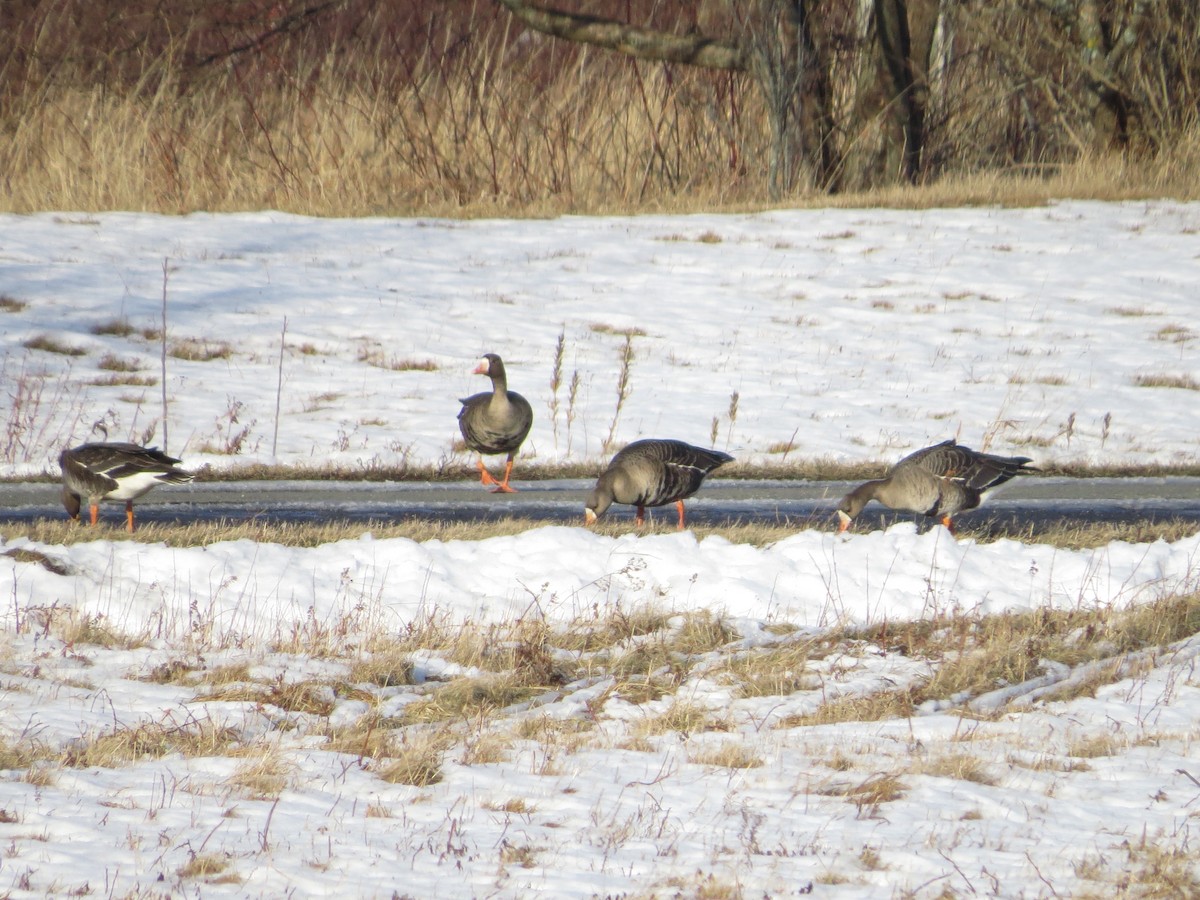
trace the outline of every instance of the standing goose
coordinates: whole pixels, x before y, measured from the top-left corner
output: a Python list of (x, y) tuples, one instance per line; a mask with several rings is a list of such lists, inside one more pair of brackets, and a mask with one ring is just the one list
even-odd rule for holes
[(678, 440), (660, 439), (646, 439), (629, 444), (614, 456), (605, 472), (600, 476), (586, 503), (585, 524), (592, 525), (614, 502), (636, 506), (636, 525), (644, 524), (645, 508), (677, 503), (680, 530), (684, 528), (685, 513), (683, 500), (696, 493), (709, 473), (721, 465), (733, 461), (733, 457), (723, 452), (697, 447)]
[(63, 451), (60, 457), (63, 484), (62, 501), (70, 518), (78, 521), (84, 497), (89, 508), (91, 525), (97, 525), (100, 501), (107, 500), (125, 500), (128, 531), (134, 532), (133, 501), (159, 484), (180, 484), (192, 481), (194, 474), (175, 467), (181, 460), (169, 456), (153, 447), (144, 447), (131, 443), (114, 442), (110, 443), (88, 443)]
[(883, 479), (866, 482), (847, 494), (841, 501), (837, 514), (840, 521), (839, 532), (844, 532), (869, 501), (876, 500), (893, 510), (908, 511), (939, 519), (943, 525), (953, 532), (953, 516), (979, 506), (984, 492), (1018, 475), (1039, 471), (1028, 465), (1032, 460), (1025, 457), (1004, 457), (977, 452), (951, 439), (917, 451), (897, 462)]
[[(466, 446), (480, 454), (478, 464), (482, 485), (497, 484), (492, 492), (516, 492), (508, 483), (516, 453), (530, 431), (533, 417), (532, 409), (527, 400), (518, 393), (507, 390), (506, 372), (501, 358), (492, 352), (483, 356), (473, 374), (485, 374), (492, 380), (492, 391), (479, 393), (461, 400), (462, 408), (458, 415), (459, 426)], [(507, 453), (507, 461), (502, 481), (497, 482), (484, 465), (482, 455)]]

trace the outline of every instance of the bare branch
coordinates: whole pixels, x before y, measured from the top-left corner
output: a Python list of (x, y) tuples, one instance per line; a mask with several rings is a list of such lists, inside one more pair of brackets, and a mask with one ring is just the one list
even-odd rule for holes
[(568, 40), (618, 51), (634, 57), (656, 61), (681, 63), (708, 68), (738, 71), (747, 71), (751, 62), (744, 48), (735, 43), (698, 34), (679, 35), (648, 29), (609, 19), (534, 6), (524, 0), (497, 0), (527, 26), (537, 31)]

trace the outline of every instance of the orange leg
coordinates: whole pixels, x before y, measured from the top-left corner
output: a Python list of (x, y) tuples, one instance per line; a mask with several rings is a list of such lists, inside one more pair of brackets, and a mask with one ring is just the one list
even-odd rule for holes
[(638, 505), (636, 510), (635, 523), (638, 527), (644, 526), (645, 516), (645, 511), (644, 506)]
[(134, 530), (134, 514), (132, 501), (127, 501), (126, 506), (127, 528), (131, 534)]
[(951, 516), (947, 515), (942, 517), (941, 522), (952, 534), (956, 533), (953, 525)]
[(676, 504), (678, 508), (678, 517), (679, 529), (683, 530), (685, 526), (684, 523), (685, 519), (684, 504), (682, 500), (678, 500)]
[(99, 508), (97, 504), (90, 504), (90, 521), (93, 526), (97, 525)]
[(481, 476), (481, 485), (499, 484), (487, 469), (483, 461), (482, 457), (480, 457), (477, 463)]
[(502, 482), (499, 483), (497, 487), (493, 489), (492, 493), (513, 493), (517, 491), (508, 484), (514, 461), (510, 456), (507, 461)]

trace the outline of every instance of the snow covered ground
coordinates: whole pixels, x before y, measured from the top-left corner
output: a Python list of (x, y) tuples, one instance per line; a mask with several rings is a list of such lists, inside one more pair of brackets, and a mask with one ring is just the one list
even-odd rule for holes
[[(537, 419), (522, 460), (603, 459), (602, 444), (660, 435), (708, 444), (717, 418), (717, 446), (745, 460), (824, 456), (886, 460), (945, 437), (1046, 459), (1145, 462), (1194, 461), (1197, 370), (1196, 284), (1200, 282), (1200, 205), (1066, 203), (1039, 209), (833, 210), (718, 216), (559, 219), (553, 221), (313, 220), (275, 213), (167, 218), (134, 214), (0, 216), (0, 293), (25, 306), (0, 310), (6, 384), (45, 373), (41, 420), (2, 461), (6, 474), (53, 469), (60, 446), (88, 438), (93, 422), (106, 419), (111, 437), (141, 437), (161, 415), (161, 385), (94, 385), (94, 381), (160, 377), (160, 343), (142, 332), (161, 327), (165, 267), (170, 352), (212, 360), (168, 357), (169, 449), (193, 464), (228, 465), (251, 459), (346, 466), (438, 461), (452, 454), (459, 398), (488, 386), (471, 372), (480, 353), (497, 351), (508, 364), (510, 387), (530, 398)], [(614, 426), (624, 333), (634, 334), (629, 395)], [(23, 349), (24, 342), (43, 336), (84, 356)], [(565, 349), (557, 392), (551, 388), (558, 335)], [(92, 333), (124, 321), (130, 334)], [(281, 335), (286, 345), (277, 417)], [(567, 393), (576, 373), (579, 386), (573, 406)], [(162, 444), (162, 422), (150, 436)]]
[[(555, 526), (482, 541), (351, 540), (309, 549), (246, 540), (192, 548), (100, 539), (60, 547), (17, 537), (0, 545), (0, 892), (11, 896), (742, 897), (1138, 896), (1139, 883), (1198, 890), (1191, 829), (1200, 810), (1198, 638), (1128, 661), (1124, 677), (1070, 700), (1038, 700), (1037, 685), (998, 685), (965, 707), (931, 704), (910, 718), (804, 726), (794, 720), (832, 699), (920, 683), (931, 663), (867, 641), (808, 662), (789, 693), (743, 697), (722, 673), (721, 660), (796, 643), (835, 627), (1025, 610), (1120, 610), (1198, 589), (1200, 538), (1076, 551), (1004, 541), (984, 545), (904, 524), (871, 535), (802, 531), (765, 549), (687, 533), (611, 537)], [(1200, 205), (1165, 203), (1070, 203), (1029, 210), (829, 211), (537, 221), (317, 220), (274, 214), (168, 218), (135, 214), (0, 216), (0, 327), (7, 415), (5, 476), (53, 471), (58, 451), (104, 422), (110, 437), (164, 443), (189, 466), (265, 461), (350, 467), (455, 461), (457, 398), (487, 387), (471, 370), (480, 352), (497, 351), (537, 417), (522, 463), (604, 459), (612, 446), (643, 436), (679, 437), (758, 462), (821, 456), (889, 460), (944, 437), (1044, 461), (1195, 462)], [(725, 617), (732, 643), (692, 661), (674, 693), (636, 703), (613, 692), (613, 675), (589, 673), (486, 720), (456, 722), (435, 784), (392, 783), (362, 754), (331, 749), (330, 734), (372, 715), (393, 718), (448, 680), (473, 674), (436, 653), (415, 655), (416, 685), (351, 682), (368, 641), (427, 621), (482, 630), (521, 619), (563, 624), (648, 607)], [(102, 766), (84, 750), (137, 729), (156, 736), (230, 729), (234, 739), (210, 753), (146, 750), (124, 766)], [(318, 712), (284, 709), (264, 699), (206, 698), (217, 672), (237, 669), (248, 686), (310, 685), (325, 702)], [(682, 702), (708, 710), (708, 728), (645, 733), (644, 724)], [(165, 264), (169, 346), (168, 365), (169, 418), (164, 429), (158, 375)], [(632, 335), (631, 391), (617, 415), (617, 387), (626, 335)], [(558, 336), (564, 348), (559, 387), (552, 388)], [(502, 753), (476, 752), (501, 731)], [(90, 623), (93, 640), (66, 626)]]

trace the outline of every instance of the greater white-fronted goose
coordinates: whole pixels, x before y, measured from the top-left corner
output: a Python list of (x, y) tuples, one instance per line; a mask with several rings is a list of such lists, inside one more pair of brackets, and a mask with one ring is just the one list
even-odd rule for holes
[(88, 443), (63, 451), (60, 457), (63, 484), (62, 501), (70, 518), (77, 521), (85, 498), (89, 508), (91, 525), (97, 525), (100, 502), (104, 500), (125, 500), (127, 527), (131, 533), (134, 529), (133, 501), (160, 484), (180, 484), (192, 481), (194, 474), (176, 467), (182, 460), (168, 456), (154, 447), (143, 447), (134, 443), (113, 442), (109, 443)]
[(636, 506), (636, 525), (644, 524), (645, 508), (677, 503), (680, 530), (684, 527), (685, 516), (683, 500), (696, 493), (709, 473), (734, 459), (728, 454), (691, 445), (682, 441), (667, 439), (644, 439), (629, 444), (614, 456), (605, 472), (600, 476), (586, 503), (585, 524), (592, 525), (614, 502)]
[(953, 517), (959, 513), (979, 507), (984, 491), (1003, 483), (1017, 475), (1039, 471), (1028, 464), (1033, 460), (1025, 457), (1005, 457), (982, 453), (960, 445), (951, 439), (915, 452), (897, 462), (883, 479), (865, 482), (843, 497), (838, 510), (839, 532), (844, 532), (869, 501), (876, 500), (894, 510), (912, 512), (939, 519), (944, 526), (953, 531)]
[[(466, 446), (480, 454), (478, 465), (483, 485), (496, 484), (492, 492), (516, 492), (508, 483), (516, 453), (530, 431), (533, 418), (532, 408), (526, 399), (519, 394), (508, 390), (504, 365), (500, 357), (492, 352), (483, 356), (473, 374), (485, 374), (492, 380), (492, 391), (479, 393), (461, 400), (462, 408), (458, 415), (459, 426)], [(507, 459), (503, 480), (497, 481), (486, 468), (482, 456), (506, 453)]]

